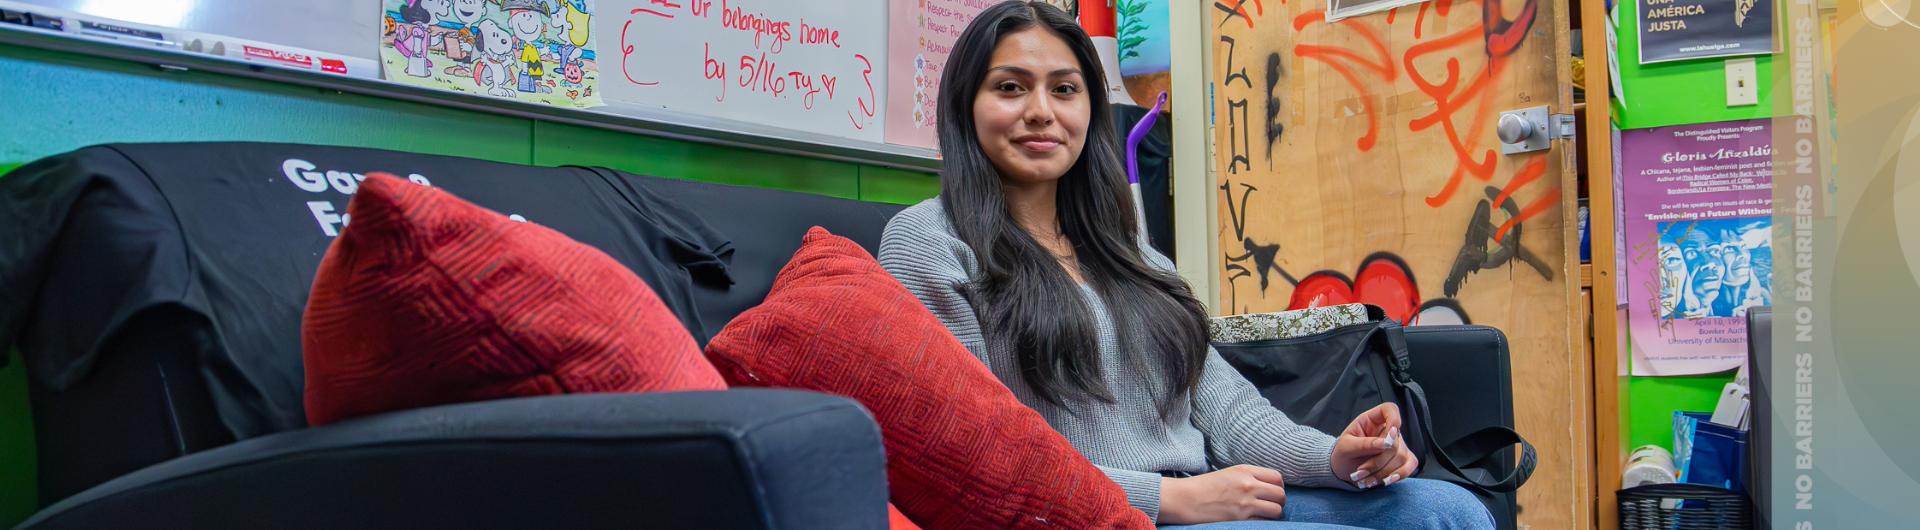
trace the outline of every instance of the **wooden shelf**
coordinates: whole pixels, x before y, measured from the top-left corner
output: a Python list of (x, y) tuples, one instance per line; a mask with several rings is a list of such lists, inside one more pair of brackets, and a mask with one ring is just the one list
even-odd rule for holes
[(1589, 263), (1584, 263), (1580, 265), (1580, 286), (1583, 288), (1591, 288), (1593, 285), (1593, 266)]

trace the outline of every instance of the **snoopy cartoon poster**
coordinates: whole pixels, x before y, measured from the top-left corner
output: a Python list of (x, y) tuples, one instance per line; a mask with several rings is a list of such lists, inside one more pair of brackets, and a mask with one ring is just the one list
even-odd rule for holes
[(380, 52), (384, 79), (401, 83), (579, 108), (603, 105), (597, 86), (599, 73), (590, 21), (595, 15), (594, 0), (382, 0), (382, 34)]

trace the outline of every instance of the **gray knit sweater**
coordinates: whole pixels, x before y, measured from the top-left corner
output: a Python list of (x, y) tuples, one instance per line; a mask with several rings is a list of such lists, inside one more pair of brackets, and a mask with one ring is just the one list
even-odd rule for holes
[[(958, 290), (980, 272), (973, 252), (955, 234), (937, 198), (924, 201), (897, 214), (884, 229), (878, 258), (883, 268), (907, 287), (1026, 405), (1034, 409), (1086, 457), (1126, 491), (1132, 505), (1158, 520), (1161, 471), (1198, 473), (1245, 463), (1279, 470), (1289, 485), (1352, 488), (1331, 476), (1330, 461), (1334, 438), (1311, 428), (1295, 424), (1275, 408), (1214, 351), (1209, 350), (1200, 384), (1182, 406), (1163, 420), (1156, 406), (1156, 398), (1140, 382), (1165, 377), (1126, 360), (1127, 355), (1160, 355), (1156, 352), (1134, 352), (1117, 341), (1114, 325), (1092, 288), (1080, 290), (1093, 314), (1099, 335), (1099, 355), (1105, 383), (1117, 399), (1111, 404), (1087, 398), (1068, 402), (1077, 414), (1042, 401), (1020, 376), (1016, 354), (1003, 348), (989, 348), (974, 309)], [(1141, 249), (1152, 266), (1171, 272), (1172, 262), (1143, 244)]]

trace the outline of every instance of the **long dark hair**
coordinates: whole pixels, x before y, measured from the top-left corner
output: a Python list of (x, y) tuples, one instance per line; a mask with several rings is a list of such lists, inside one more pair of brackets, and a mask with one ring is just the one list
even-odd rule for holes
[(937, 111), (940, 147), (945, 159), (940, 200), (959, 238), (975, 252), (982, 273), (963, 288), (979, 311), (988, 342), (1015, 349), (1024, 380), (1043, 400), (1062, 406), (1075, 393), (1111, 403), (1114, 399), (1103, 379), (1094, 319), (1075, 283), (1054, 257), (1014, 220), (1007, 204), (1000, 174), (979, 145), (972, 110), (996, 45), (1004, 35), (1039, 26), (1064, 39), (1079, 60), (1092, 110), (1082, 155), (1058, 182), (1056, 204), (1059, 227), (1074, 247), (1082, 276), (1101, 298), (1119, 334), (1117, 340), (1137, 368), (1160, 371), (1164, 379), (1144, 382), (1158, 398), (1162, 417), (1198, 383), (1206, 357), (1205, 311), (1180, 277), (1150, 267), (1143, 259), (1133, 202), (1124, 177), (1102, 69), (1092, 42), (1074, 20), (1057, 8), (1038, 1), (1010, 1), (983, 10), (957, 39), (941, 79)]

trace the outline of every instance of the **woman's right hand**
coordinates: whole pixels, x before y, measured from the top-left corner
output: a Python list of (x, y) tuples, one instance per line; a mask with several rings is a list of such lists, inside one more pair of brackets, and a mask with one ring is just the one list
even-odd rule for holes
[(1158, 524), (1194, 524), (1255, 519), (1278, 519), (1282, 514), (1286, 497), (1282, 474), (1276, 470), (1250, 465), (1241, 465), (1187, 478), (1163, 478), (1161, 484), (1161, 503)]

